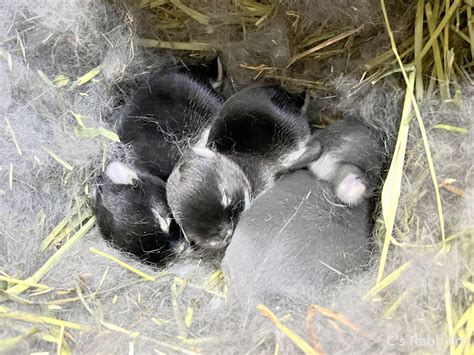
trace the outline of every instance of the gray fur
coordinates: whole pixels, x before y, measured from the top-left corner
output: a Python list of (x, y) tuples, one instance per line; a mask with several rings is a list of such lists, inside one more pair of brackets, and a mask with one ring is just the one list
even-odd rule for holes
[(315, 131), (308, 143), (308, 147), (314, 146), (316, 148), (307, 150), (319, 152), (315, 160), (313, 155), (303, 155), (289, 168), (294, 170), (307, 165), (310, 171), (319, 179), (331, 183), (337, 196), (341, 202), (350, 206), (360, 204), (364, 199), (372, 196), (375, 188), (381, 184), (381, 169), (383, 154), (382, 138), (359, 120), (352, 118), (347, 118), (336, 122), (325, 128)]
[(317, 180), (308, 171), (299, 171), (283, 177), (255, 200), (249, 210), (243, 213), (224, 257), (223, 268), (229, 283), (230, 296), (259, 303), (264, 302), (269, 298), (279, 299), (286, 297), (296, 299), (303, 295), (313, 295), (315, 302), (322, 297), (317, 294), (329, 292), (330, 288), (338, 284), (341, 279), (347, 278), (367, 265), (370, 254), (368, 250), (370, 229), (369, 224), (369, 210), (367, 201), (351, 209), (339, 204), (328, 183)]

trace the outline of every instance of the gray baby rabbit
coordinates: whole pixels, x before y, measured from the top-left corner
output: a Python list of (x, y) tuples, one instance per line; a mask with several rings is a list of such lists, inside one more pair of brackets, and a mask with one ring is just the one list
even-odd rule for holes
[(370, 193), (374, 192), (379, 183), (383, 155), (379, 137), (356, 120), (343, 120), (317, 132), (310, 142), (321, 146), (321, 156), (308, 166), (311, 171), (299, 170), (283, 176), (253, 201), (252, 205), (242, 214), (224, 258), (223, 265), (231, 293), (245, 300), (261, 302), (268, 297), (279, 298), (288, 296), (294, 298), (303, 295), (318, 295), (350, 274), (362, 270), (369, 260), (369, 239), (371, 226)]

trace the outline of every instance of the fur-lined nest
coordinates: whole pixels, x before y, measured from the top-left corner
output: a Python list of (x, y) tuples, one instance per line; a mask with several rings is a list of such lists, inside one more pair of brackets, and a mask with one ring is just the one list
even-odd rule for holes
[[(474, 42), (474, 5), (471, 0), (402, 0), (389, 3), (368, 0), (334, 1), (178, 0), (102, 1), (94, 0), (7, 1), (0, 9), (0, 113), (4, 128), (0, 134), (1, 157), (0, 176), (0, 352), (23, 353), (242, 353), (317, 353), (417, 352), (472, 354), (474, 325), (474, 273), (472, 144)], [(113, 128), (113, 115), (139, 80), (145, 75), (173, 62), (199, 60), (217, 54), (223, 59), (232, 90), (258, 80), (275, 80), (292, 91), (307, 90), (313, 98), (309, 110), (313, 124), (325, 124), (348, 112), (358, 116), (383, 135), (388, 159), (374, 231), (376, 250), (370, 270), (339, 285), (336, 290), (313, 304), (262, 305), (249, 311), (225, 299), (225, 285), (215, 260), (181, 257), (162, 270), (144, 264), (108, 246), (99, 235), (88, 201), (91, 184), (108, 161), (124, 154)]]

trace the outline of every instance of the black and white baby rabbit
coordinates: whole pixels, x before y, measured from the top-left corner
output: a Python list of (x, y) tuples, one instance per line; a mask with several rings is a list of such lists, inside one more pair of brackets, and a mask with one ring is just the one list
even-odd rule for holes
[(166, 180), (171, 173), (173, 167), (187, 147), (198, 144), (199, 140), (207, 141), (207, 136), (210, 125), (217, 116), (221, 108), (223, 100), (211, 84), (221, 76), (221, 68), (215, 73), (205, 67), (191, 66), (165, 70), (153, 74), (138, 88), (127, 102), (117, 124), (117, 130), (122, 142), (131, 145), (136, 166)]
[(171, 213), (167, 204), (165, 182), (160, 178), (145, 172), (134, 169), (115, 160), (107, 166), (105, 173), (95, 188), (93, 206), (96, 216), (98, 225), (105, 239), (120, 249), (133, 254), (140, 258), (150, 262), (158, 263), (166, 260), (177, 251), (183, 238), (179, 227), (172, 218)]
[(186, 238), (197, 243), (201, 247), (209, 249), (222, 249), (228, 244), (241, 212), (250, 205), (251, 187), (247, 177), (240, 167), (235, 162), (223, 155), (206, 148), (195, 147), (185, 154), (177, 164), (167, 182), (167, 196), (170, 208), (177, 222), (181, 226)]
[(281, 88), (272, 86), (260, 86), (242, 90), (227, 100), (220, 111), (219, 116), (211, 126), (208, 145), (211, 149), (198, 148), (181, 158), (168, 181), (168, 199), (172, 212), (187, 237), (203, 247), (211, 249), (220, 249), (225, 247), (230, 240), (234, 228), (242, 211), (249, 206), (252, 198), (272, 184), (278, 171), (294, 161), (306, 148), (305, 144), (310, 135), (308, 125), (294, 99)]
[[(209, 134), (209, 145), (219, 152), (228, 156), (239, 164), (249, 177), (255, 195), (270, 186), (279, 171), (292, 165), (305, 153), (306, 159), (310, 161), (307, 143), (310, 137), (310, 129), (307, 121), (301, 111), (302, 102), (300, 103), (278, 86), (254, 86), (242, 90), (229, 98), (224, 104), (217, 119), (213, 124)], [(319, 155), (319, 150), (317, 150), (313, 160)]]

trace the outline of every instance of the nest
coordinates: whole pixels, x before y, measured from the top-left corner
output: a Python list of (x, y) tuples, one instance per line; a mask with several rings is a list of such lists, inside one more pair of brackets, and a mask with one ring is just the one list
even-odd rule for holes
[[(0, 91), (0, 112), (4, 117), (1, 176), (0, 321), (0, 349), (14, 353), (32, 351), (133, 353), (138, 352), (294, 352), (297, 347), (306, 353), (413, 351), (472, 353), (474, 328), (473, 277), (472, 154), (474, 35), (473, 2), (468, 0), (379, 2), (375, 1), (210, 1), (154, 0), (101, 2), (74, 0), (67, 8), (52, 0), (34, 5), (17, 1), (0, 10), (0, 77), (6, 84)], [(303, 310), (290, 303), (277, 310), (266, 304), (249, 311), (225, 302), (225, 280), (213, 262), (184, 258), (159, 271), (111, 248), (101, 240), (89, 205), (90, 185), (109, 159), (120, 155), (111, 117), (139, 78), (173, 61), (199, 61), (219, 52), (235, 89), (258, 80), (275, 80), (291, 91), (307, 91), (315, 100), (309, 111), (315, 124), (325, 124), (348, 112), (358, 116), (384, 136), (388, 160), (373, 234), (377, 248), (370, 271), (340, 286), (335, 294)]]

